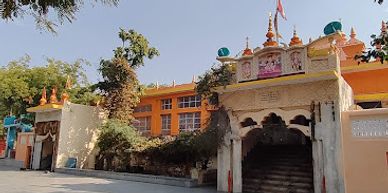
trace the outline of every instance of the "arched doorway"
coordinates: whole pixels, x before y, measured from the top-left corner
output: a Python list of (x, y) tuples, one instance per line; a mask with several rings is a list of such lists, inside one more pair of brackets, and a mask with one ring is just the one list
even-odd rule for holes
[[(274, 192), (291, 193), (313, 193), (313, 187), (312, 147), (310, 138), (298, 129), (288, 128), (282, 118), (271, 112), (261, 123), (262, 127), (251, 130), (243, 140), (243, 150), (245, 152), (242, 165), (243, 173), (243, 192), (263, 192), (270, 193)], [(245, 149), (249, 146), (249, 150)]]

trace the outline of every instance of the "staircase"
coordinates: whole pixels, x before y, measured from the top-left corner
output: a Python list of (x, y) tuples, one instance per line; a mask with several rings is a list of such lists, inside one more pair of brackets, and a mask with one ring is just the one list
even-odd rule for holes
[(249, 152), (246, 158), (243, 162), (243, 192), (246, 193), (313, 193), (313, 174), (312, 167), (311, 150), (302, 145), (284, 145), (262, 146), (257, 145), (251, 152)]

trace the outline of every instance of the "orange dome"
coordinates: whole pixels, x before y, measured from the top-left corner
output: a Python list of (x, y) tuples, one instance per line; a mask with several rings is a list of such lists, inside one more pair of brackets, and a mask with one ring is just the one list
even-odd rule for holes
[(253, 51), (249, 48), (249, 39), (247, 36), (246, 41), (246, 47), (244, 51), (243, 52), (242, 56), (246, 56), (253, 55)]
[(290, 44), (289, 42), (289, 46), (298, 46), (303, 45), (303, 42), (302, 41), (298, 36), (296, 32), (296, 29), (294, 29), (293, 36), (291, 39)]

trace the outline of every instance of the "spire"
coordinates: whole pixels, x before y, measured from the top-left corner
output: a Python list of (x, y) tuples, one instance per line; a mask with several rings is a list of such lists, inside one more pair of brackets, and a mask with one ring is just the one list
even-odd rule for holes
[(253, 53), (251, 49), (249, 47), (249, 39), (250, 38), (246, 37), (246, 47), (242, 55), (245, 56), (252, 55)]
[(67, 92), (67, 89), (68, 91), (71, 87), (71, 83), (70, 76), (67, 76), (66, 85), (65, 83), (65, 88), (61, 96), (61, 103), (63, 104), (67, 101), (69, 100), (69, 96)]
[(278, 46), (278, 43), (272, 39), (274, 38), (272, 37), (275, 37), (275, 33), (272, 30), (272, 15), (270, 11), (269, 16), (269, 24), (268, 31), (266, 35), (267, 39), (266, 42), (263, 43), (264, 47), (273, 46)]
[(40, 101), (40, 105), (42, 106), (46, 104), (47, 102), (47, 98), (46, 87), (44, 87), (42, 91), (42, 95)]
[(291, 38), (291, 42), (289, 44), (290, 48), (292, 46), (298, 46), (303, 45), (303, 43), (298, 36), (296, 31), (296, 27), (294, 25), (293, 37)]
[[(353, 26), (351, 29), (350, 36), (350, 38), (348, 42), (347, 41), (347, 45), (363, 44), (364, 44), (363, 42), (357, 39), (356, 40), (356, 35), (357, 35), (355, 30)], [(362, 51), (361, 49), (360, 51)]]
[(56, 103), (58, 102), (57, 97), (57, 88), (55, 87), (53, 87), (50, 98), (50, 101), (49, 101), (51, 104)]
[(156, 89), (159, 89), (159, 82), (157, 80), (156, 85)]
[(176, 85), (176, 81), (174, 79), (173, 82), (172, 86), (175, 87)]
[(355, 39), (356, 35), (356, 33), (354, 27), (351, 27), (351, 31), (350, 35), (351, 39)]
[(194, 74), (192, 78), (192, 83), (196, 83), (196, 76)]

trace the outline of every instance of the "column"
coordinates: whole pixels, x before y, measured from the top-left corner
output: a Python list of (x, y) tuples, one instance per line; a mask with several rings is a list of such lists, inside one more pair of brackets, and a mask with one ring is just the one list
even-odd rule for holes
[(233, 153), (232, 157), (233, 165), (233, 193), (241, 193), (242, 191), (242, 159), (241, 161), (242, 155), (242, 142), (240, 138), (236, 138), (238, 139), (233, 139), (233, 144), (232, 142), (233, 148)]
[(230, 151), (230, 144), (224, 144), (226, 145), (222, 145), (218, 150), (217, 155), (217, 191), (224, 192), (228, 192), (228, 177), (230, 169), (231, 162)]

